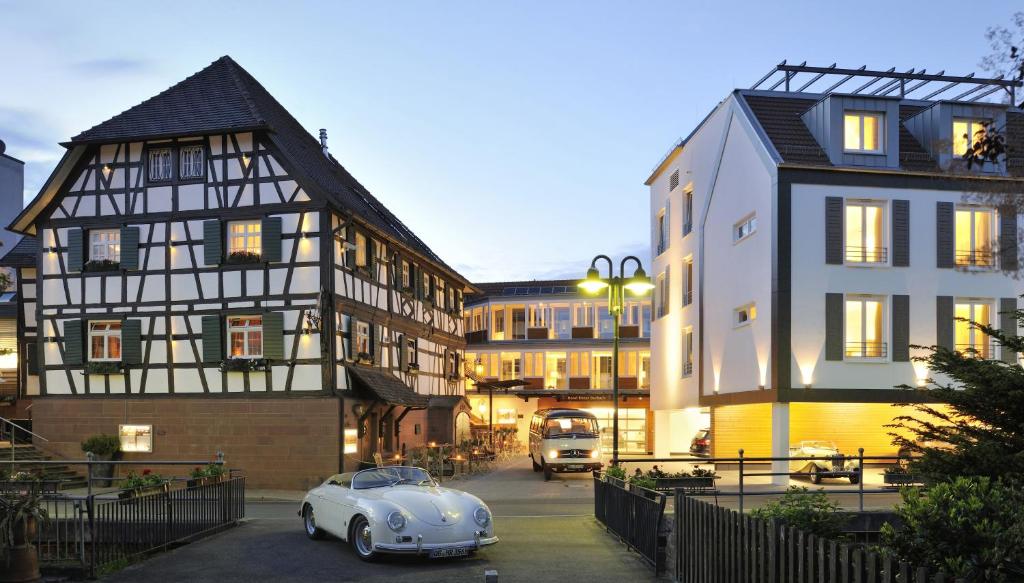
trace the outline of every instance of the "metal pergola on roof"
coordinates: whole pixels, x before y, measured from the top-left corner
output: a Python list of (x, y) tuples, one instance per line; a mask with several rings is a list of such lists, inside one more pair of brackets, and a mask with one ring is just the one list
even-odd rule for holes
[[(869, 96), (884, 96), (897, 95), (901, 98), (931, 100), (961, 85), (968, 89), (952, 97), (942, 97), (947, 100), (975, 102), (1001, 90), (1005, 91), (1011, 103), (1016, 105), (1016, 89), (1024, 84), (1021, 80), (1004, 79), (1002, 75), (992, 78), (975, 77), (975, 73), (960, 76), (946, 75), (944, 70), (932, 74), (923, 69), (917, 70), (913, 68), (905, 72), (897, 72), (894, 66), (886, 71), (869, 70), (865, 65), (856, 69), (838, 68), (835, 63), (827, 67), (807, 66), (806, 61), (798, 65), (788, 65), (784, 60), (751, 86), (751, 91), (763, 87), (770, 91), (780, 90), (790, 92), (832, 93), (841, 86), (855, 79), (862, 81), (861, 85), (845, 93)], [(932, 91), (922, 96), (911, 96), (910, 93), (918, 92), (931, 83), (938, 83), (942, 85), (929, 87)], [(810, 87), (818, 83), (820, 87), (830, 82), (824, 89)], [(798, 85), (795, 78), (802, 74), (810, 75), (801, 77)]]

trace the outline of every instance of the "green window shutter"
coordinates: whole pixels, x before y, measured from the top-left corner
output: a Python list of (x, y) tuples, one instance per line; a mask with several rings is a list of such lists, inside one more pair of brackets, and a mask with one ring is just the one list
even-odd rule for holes
[(84, 336), (85, 322), (82, 320), (68, 320), (63, 323), (64, 343), (64, 363), (70, 365), (79, 365), (84, 364), (85, 360), (84, 345)]
[(844, 354), (844, 337), (843, 318), (844, 310), (843, 293), (826, 293), (825, 308), (826, 313), (825, 324), (826, 331), (825, 346), (825, 359), (831, 361), (842, 361)]
[(137, 270), (139, 267), (139, 251), (140, 235), (138, 227), (122, 227), (120, 231), (120, 264), (121, 268), (129, 270)]
[(999, 209), (999, 242), (1000, 268), (1005, 271), (1016, 271), (1018, 267), (1017, 210), (1012, 206), (1005, 206)]
[(25, 344), (26, 356), (26, 364), (27, 374), (32, 375), (39, 375), (39, 364), (41, 360), (41, 349), (42, 343), (31, 342)]
[(272, 360), (284, 360), (283, 325), (283, 312), (268, 312), (263, 314), (263, 354), (264, 358)]
[[(1017, 335), (1018, 329), (1018, 323), (1016, 318), (1017, 302), (1017, 297), (1000, 298), (1000, 330), (1006, 335), (1011, 337)], [(1003, 361), (1011, 364), (1016, 362), (1018, 354), (1008, 347), (1001, 347), (1001, 358)]]
[(264, 261), (271, 262), (278, 262), (282, 261), (282, 221), (281, 217), (264, 217), (261, 223), (261, 254)]
[(223, 317), (210, 314), (209, 316), (202, 316), (201, 325), (203, 346), (202, 351), (203, 362), (210, 363), (218, 363), (223, 360), (224, 348), (222, 333)]
[(954, 300), (953, 296), (937, 296), (936, 301), (936, 329), (937, 333), (936, 344), (941, 347), (951, 350), (955, 349), (955, 331), (954, 308)]
[(82, 272), (84, 261), (84, 251), (83, 230), (76, 228), (68, 230), (67, 237), (68, 259), (67, 271), (72, 272)]
[(135, 319), (125, 319), (122, 323), (121, 341), (122, 347), (122, 362), (125, 364), (142, 364), (141, 327), (141, 320)]
[(910, 299), (909, 295), (893, 295), (892, 300), (892, 358), (894, 362), (908, 362), (910, 359), (910, 341), (909, 337), (910, 331)]
[(222, 232), (222, 226), (220, 220), (208, 220), (203, 222), (204, 262), (207, 265), (217, 265), (222, 262), (223, 254), (224, 240)]
[(843, 264), (843, 199), (840, 197), (826, 197), (825, 202), (825, 242), (826, 264)]
[(893, 200), (892, 203), (892, 265), (896, 267), (906, 267), (910, 265), (910, 233), (909, 212), (910, 200)]
[(952, 268), (954, 264), (954, 204), (951, 202), (937, 202), (936, 229), (936, 245), (937, 259), (936, 266), (939, 268)]

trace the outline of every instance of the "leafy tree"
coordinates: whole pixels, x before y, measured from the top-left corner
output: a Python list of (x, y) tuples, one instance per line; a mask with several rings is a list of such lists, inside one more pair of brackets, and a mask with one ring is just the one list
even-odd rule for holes
[(833, 539), (843, 537), (843, 530), (848, 518), (839, 512), (839, 506), (831, 501), (822, 489), (812, 492), (806, 487), (791, 486), (779, 501), (773, 501), (753, 510), (752, 516), (766, 520), (775, 519), (785, 524), (815, 535)]
[(943, 571), (959, 580), (1000, 582), (1024, 580), (1024, 490), (1020, 481), (995, 481), (988, 478), (961, 478), (925, 489), (907, 488), (901, 491), (903, 504), (896, 509), (904, 525), (898, 529), (889, 524), (883, 525), (880, 541), (883, 552), (891, 552), (899, 558), (918, 566), (927, 566)]

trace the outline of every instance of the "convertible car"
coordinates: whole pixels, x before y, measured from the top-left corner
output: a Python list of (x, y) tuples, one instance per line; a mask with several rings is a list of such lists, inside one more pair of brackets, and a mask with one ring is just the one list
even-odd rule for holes
[(494, 533), (491, 513), (486, 505), (476, 497), (462, 491), (440, 487), (424, 469), (414, 467), (387, 466), (333, 476), (306, 494), (299, 510), (307, 537), (317, 540), (329, 534), (348, 542), (362, 561), (372, 561), (387, 553), (424, 555), (433, 558), (466, 556), (499, 541)]
[(845, 456), (839, 452), (834, 443), (827, 441), (802, 441), (797, 445), (790, 445), (789, 456), (793, 458), (816, 458), (814, 459), (791, 459), (789, 470), (792, 475), (805, 475), (815, 484), (819, 484), (823, 478), (847, 478), (851, 484), (857, 484), (860, 478), (860, 469), (858, 459)]

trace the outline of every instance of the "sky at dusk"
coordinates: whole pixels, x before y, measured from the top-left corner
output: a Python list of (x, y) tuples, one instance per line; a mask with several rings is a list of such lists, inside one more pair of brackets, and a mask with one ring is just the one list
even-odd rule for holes
[(748, 87), (782, 59), (824, 66), (943, 70), (950, 74), (982, 73), (978, 61), (989, 52), (984, 30), (992, 24), (1007, 24), (1024, 2), (883, 2), (844, 4), (816, 1), (696, 2), (526, 2), (212, 2), (49, 2), (0, 0), (0, 134), (9, 154), (26, 162), (26, 200), (34, 196), (64, 151), (58, 143), (142, 101), (228, 53), (254, 76), (312, 133), (327, 127), (332, 154), (444, 259), (473, 281), (582, 276), (593, 255), (637, 253), (649, 264), (648, 190), (642, 183), (670, 146), (688, 132), (735, 87)]

